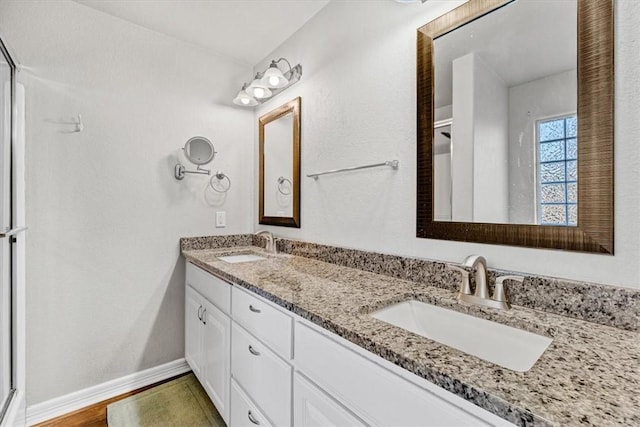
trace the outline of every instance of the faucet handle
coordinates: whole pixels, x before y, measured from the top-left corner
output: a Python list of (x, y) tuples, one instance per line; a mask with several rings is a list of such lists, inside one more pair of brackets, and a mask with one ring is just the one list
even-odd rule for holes
[(466, 270), (462, 268), (452, 264), (446, 264), (447, 271), (454, 271), (459, 272), (462, 276), (462, 282), (459, 293), (463, 294), (467, 294), (467, 295), (471, 294), (470, 279), (470, 273)]
[(506, 276), (501, 276), (496, 279), (495, 287), (494, 292), (492, 299), (496, 301), (499, 301), (507, 303), (507, 300), (505, 292), (504, 283), (505, 280), (513, 280), (518, 282), (523, 283), (525, 277), (514, 275), (504, 275)]

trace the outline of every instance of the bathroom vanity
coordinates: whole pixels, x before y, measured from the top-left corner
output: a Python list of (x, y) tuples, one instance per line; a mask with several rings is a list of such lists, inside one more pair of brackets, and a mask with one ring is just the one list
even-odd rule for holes
[[(507, 311), (459, 306), (450, 290), (287, 254), (272, 255), (254, 245), (224, 248), (182, 248), (187, 262), (186, 285), (186, 359), (228, 425), (310, 426), (315, 425), (457, 425), (627, 425), (639, 425), (638, 402), (640, 378), (637, 369), (640, 352), (637, 332), (606, 326), (521, 307)], [(530, 370), (521, 373), (507, 369), (374, 318), (372, 312), (411, 299), (497, 322), (552, 339), (551, 343)], [(236, 255), (251, 260), (233, 263)]]

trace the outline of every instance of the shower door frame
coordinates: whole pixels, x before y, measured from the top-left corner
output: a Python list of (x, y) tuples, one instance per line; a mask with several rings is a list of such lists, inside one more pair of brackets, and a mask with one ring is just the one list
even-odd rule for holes
[[(1, 159), (4, 163), (0, 169), (8, 180), (8, 195), (2, 190), (2, 210), (8, 203), (8, 217), (0, 226), (0, 240), (8, 242), (8, 264), (2, 268), (2, 281), (8, 281), (8, 290), (1, 290), (8, 293), (9, 325), (0, 325), (2, 334), (8, 333), (7, 341), (9, 348), (0, 352), (0, 358), (8, 358), (9, 370), (9, 390), (4, 401), (0, 401), (0, 426), (26, 425), (25, 398), (25, 325), (24, 310), (25, 306), (24, 271), (25, 262), (24, 253), (24, 173), (24, 88), (20, 88), (21, 98), (21, 110), (18, 112), (18, 87), (17, 80), (19, 65), (11, 51), (4, 42), (0, 33), (0, 52), (10, 67), (10, 96), (8, 120), (6, 124), (8, 133), (1, 129), (8, 136), (8, 140), (2, 139), (2, 153), (8, 152), (8, 159)], [(0, 363), (7, 363), (3, 359)], [(6, 339), (0, 335), (1, 340)]]

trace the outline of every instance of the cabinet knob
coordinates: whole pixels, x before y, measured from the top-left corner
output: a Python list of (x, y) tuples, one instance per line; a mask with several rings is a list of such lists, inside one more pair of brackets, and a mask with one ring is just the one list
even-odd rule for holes
[(261, 310), (259, 309), (254, 307), (254, 306), (250, 304), (249, 307), (250, 311), (251, 311), (255, 313), (261, 313)]
[(251, 422), (256, 425), (260, 425), (260, 422), (256, 419), (255, 418), (251, 412), (251, 410), (249, 410), (248, 413), (248, 418), (250, 421)]
[(261, 353), (257, 351), (250, 345), (249, 345), (248, 349), (250, 353), (256, 356), (260, 356)]

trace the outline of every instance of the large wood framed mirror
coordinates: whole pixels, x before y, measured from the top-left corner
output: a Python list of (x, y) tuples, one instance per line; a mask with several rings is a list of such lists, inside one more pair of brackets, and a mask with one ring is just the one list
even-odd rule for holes
[(417, 56), (418, 143), (417, 148), (417, 237), (613, 254), (613, 103), (614, 99), (613, 50), (613, 0), (472, 0), (418, 29)]
[(259, 120), (259, 224), (265, 224), (300, 228), (300, 159), (301, 113), (301, 98), (299, 97), (258, 118)]

